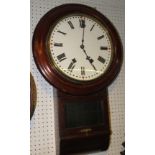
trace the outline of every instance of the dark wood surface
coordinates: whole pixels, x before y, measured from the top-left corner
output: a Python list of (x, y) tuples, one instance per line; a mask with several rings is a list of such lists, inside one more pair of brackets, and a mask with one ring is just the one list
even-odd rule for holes
[(109, 134), (96, 134), (95, 136), (91, 136), (80, 138), (73, 139), (69, 140), (61, 140), (60, 143), (61, 148), (60, 151), (60, 155), (68, 155), (74, 153), (86, 153), (86, 152), (90, 153), (92, 151), (100, 151), (107, 150), (109, 145), (110, 139)]
[(35, 110), (37, 97), (36, 87), (34, 79), (31, 73), (30, 74), (30, 119), (31, 119)]
[[(108, 93), (106, 89), (105, 89), (98, 93), (92, 95), (84, 96), (75, 96), (64, 93), (57, 90), (55, 90), (55, 103), (56, 101), (58, 105), (59, 123), (60, 147), (61, 153), (62, 155), (70, 153), (86, 151), (97, 150), (106, 150), (109, 146), (111, 130), (110, 129), (109, 111), (108, 102)], [(89, 125), (76, 127), (74, 128), (70, 128), (66, 127), (65, 107), (64, 109), (65, 104), (75, 104), (78, 102), (82, 102), (80, 101), (88, 103), (87, 107), (88, 105), (89, 107), (89, 102), (94, 102), (95, 105), (98, 100), (100, 102), (101, 106), (103, 121), (102, 123), (98, 124)], [(80, 110), (79, 113), (80, 115)]]
[[(115, 28), (111, 22), (103, 15), (99, 12), (92, 8), (79, 4), (66, 4), (59, 6), (51, 10), (43, 16), (37, 25), (35, 30), (34, 32), (32, 44), (33, 52), (34, 59), (38, 68), (44, 77), (47, 81), (58, 89), (66, 93), (69, 93), (75, 95), (84, 95), (96, 92), (110, 85), (119, 73), (121, 66), (123, 57), (122, 46), (119, 35), (118, 34)], [(48, 55), (46, 41), (47, 43), (47, 37), (49, 33), (51, 26), (55, 24), (57, 20), (68, 14), (72, 14), (73, 13), (82, 13), (91, 16), (95, 18), (99, 21), (105, 26), (111, 37), (114, 50), (113, 58), (111, 64), (107, 70), (105, 74), (95, 80), (82, 82), (79, 83), (75, 81), (65, 77), (61, 75), (54, 65), (51, 65), (51, 62)]]

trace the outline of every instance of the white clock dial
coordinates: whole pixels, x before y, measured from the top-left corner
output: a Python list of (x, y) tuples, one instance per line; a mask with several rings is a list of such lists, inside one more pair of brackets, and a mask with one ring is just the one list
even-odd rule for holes
[(99, 77), (105, 73), (109, 66), (113, 55), (113, 49), (110, 36), (109, 36), (108, 32), (104, 26), (99, 22), (95, 19), (86, 15), (82, 14), (77, 15), (73, 14), (63, 18), (57, 22), (55, 26), (51, 30), (49, 37), (49, 52), (52, 59), (52, 62), (60, 72), (66, 76), (75, 80), (82, 81), (88, 81), (93, 80)]

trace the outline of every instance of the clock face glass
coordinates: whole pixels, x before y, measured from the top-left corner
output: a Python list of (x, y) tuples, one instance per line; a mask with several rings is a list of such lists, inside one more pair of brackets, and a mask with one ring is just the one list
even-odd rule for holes
[(79, 81), (89, 81), (94, 80), (102, 76), (106, 72), (110, 65), (113, 55), (113, 47), (111, 42), (111, 38), (109, 34), (104, 25), (94, 18), (91, 17), (84, 14), (71, 14), (73, 15), (66, 16), (59, 20), (51, 29), (48, 39), (48, 51), (51, 59), (51, 63), (54, 64), (58, 71), (67, 78), (67, 77), (74, 80)]

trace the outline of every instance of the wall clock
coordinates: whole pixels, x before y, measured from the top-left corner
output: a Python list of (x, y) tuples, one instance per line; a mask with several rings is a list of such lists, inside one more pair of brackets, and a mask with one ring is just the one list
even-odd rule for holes
[(114, 80), (117, 76), (120, 70), (123, 58), (122, 45), (118, 33), (110, 21), (106, 17), (96, 10), (88, 6), (77, 4), (65, 4), (54, 8), (44, 15), (38, 23), (34, 32), (32, 44), (34, 59), (39, 70), (47, 81), (56, 88), (54, 96), (58, 105), (59, 121), (60, 149), (60, 154), (67, 154), (77, 152), (95, 150), (104, 150), (108, 148), (110, 139), (110, 130), (108, 100), (108, 93), (107, 88)]

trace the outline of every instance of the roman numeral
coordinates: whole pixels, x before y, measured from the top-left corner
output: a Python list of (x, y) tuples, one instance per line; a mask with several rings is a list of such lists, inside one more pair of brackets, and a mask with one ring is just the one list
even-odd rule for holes
[(71, 73), (73, 69), (74, 69), (76, 61), (77, 62), (75, 58), (71, 60), (73, 61), (69, 64), (68, 69)]
[(104, 38), (104, 35), (100, 36), (96, 39), (100, 40), (100, 39)]
[(71, 29), (74, 29), (74, 27), (71, 21), (68, 21), (68, 23)]
[(95, 24), (91, 27), (90, 31), (92, 31), (95, 25)]
[(85, 28), (86, 24), (85, 26), (85, 20), (84, 19), (80, 19), (79, 21), (80, 25), (81, 28)]
[(101, 45), (100, 50), (107, 50), (109, 48), (102, 46)]
[(64, 45), (61, 43), (54, 43), (54, 46), (61, 47)]
[(104, 64), (105, 63), (105, 59), (103, 57), (99, 56), (98, 58), (98, 62), (99, 61)]
[(57, 32), (62, 34), (65, 35), (66, 35), (66, 33), (61, 31), (57, 31)]
[(85, 67), (81, 67), (81, 75), (83, 75), (84, 77), (85, 73)]
[(63, 53), (59, 55), (58, 54), (57, 58), (60, 62), (66, 59), (67, 59), (65, 53)]

